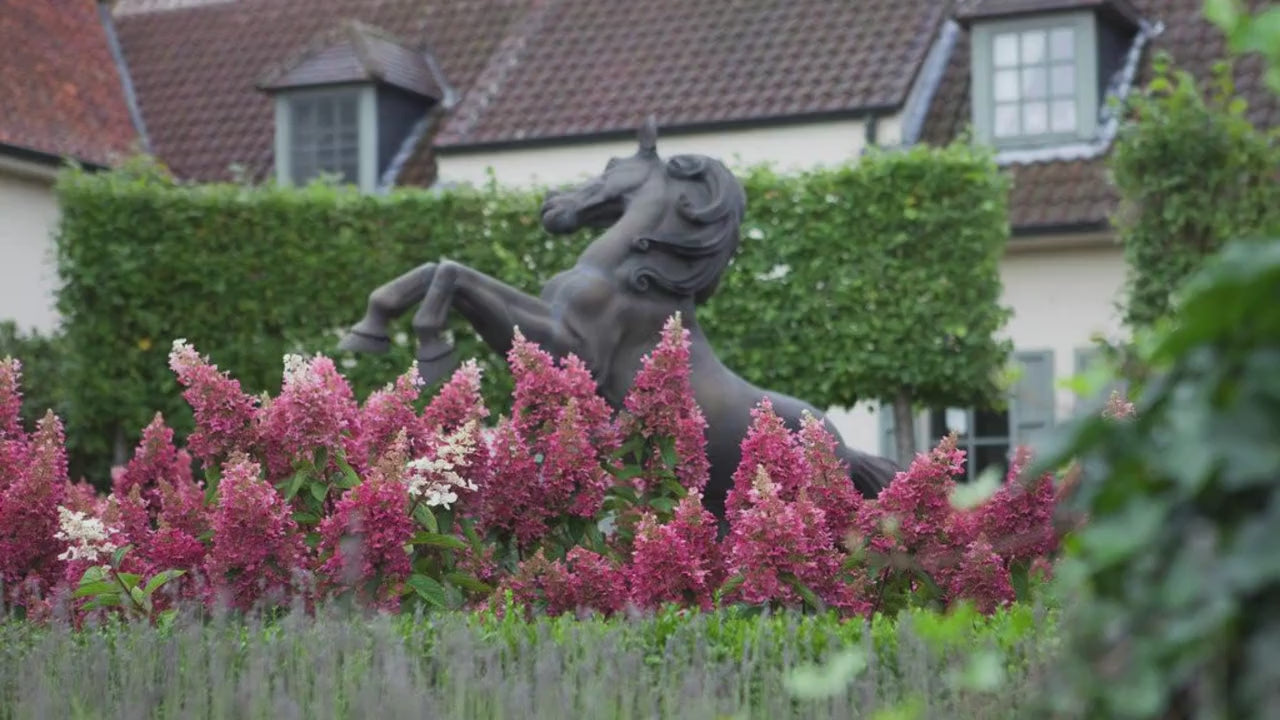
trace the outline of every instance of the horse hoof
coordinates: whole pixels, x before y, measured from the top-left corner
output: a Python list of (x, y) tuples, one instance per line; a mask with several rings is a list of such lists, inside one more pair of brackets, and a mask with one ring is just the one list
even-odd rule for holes
[(374, 354), (385, 354), (390, 350), (391, 340), (385, 336), (367, 334), (353, 328), (341, 340), (338, 346), (340, 350)]
[(440, 381), (445, 379), (459, 366), (458, 357), (452, 345), (441, 339), (436, 339), (419, 344), (417, 353), (418, 374), (428, 387)]

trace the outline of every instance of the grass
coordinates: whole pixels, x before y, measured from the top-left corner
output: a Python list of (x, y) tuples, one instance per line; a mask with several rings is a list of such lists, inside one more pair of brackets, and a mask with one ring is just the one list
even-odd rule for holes
[(945, 617), (917, 610), (893, 619), (842, 623), (831, 617), (725, 611), (684, 616), (674, 612), (631, 618), (500, 619), (488, 614), (451, 613), (421, 617), (367, 617), (335, 611), (289, 615), (274, 621), (182, 617), (167, 628), (115, 623), (77, 631), (63, 625), (37, 626), (16, 620), (0, 625), (0, 718), (272, 718), (470, 718), (958, 718), (1024, 718), (1052, 664), (1057, 637), (1052, 615), (1019, 605), (988, 619), (965, 611)]

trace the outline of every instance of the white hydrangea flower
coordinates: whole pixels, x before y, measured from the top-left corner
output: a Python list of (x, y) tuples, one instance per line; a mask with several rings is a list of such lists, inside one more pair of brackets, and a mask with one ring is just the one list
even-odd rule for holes
[(100, 558), (108, 556), (118, 548), (109, 539), (107, 528), (100, 519), (88, 516), (84, 513), (59, 506), (60, 530), (54, 535), (57, 539), (65, 541), (69, 544), (68, 549), (58, 557), (62, 560), (74, 560), (85, 559), (96, 563)]
[(287, 354), (283, 356), (283, 378), (285, 383), (289, 384), (303, 380), (310, 370), (310, 366), (306, 359), (297, 354)]
[(427, 506), (448, 508), (459, 499), (454, 488), (461, 488), (473, 491), (477, 489), (475, 483), (459, 474), (457, 469), (475, 448), (474, 440), (476, 421), (472, 420), (450, 435), (443, 438), (434, 458), (418, 458), (407, 462), (407, 479), (408, 491), (412, 497), (422, 500)]

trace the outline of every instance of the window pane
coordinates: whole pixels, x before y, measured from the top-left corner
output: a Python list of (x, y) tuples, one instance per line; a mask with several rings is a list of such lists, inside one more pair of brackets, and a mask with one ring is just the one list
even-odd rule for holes
[(1051, 125), (1053, 132), (1071, 132), (1076, 130), (1076, 117), (1077, 109), (1074, 100), (1056, 100), (1052, 102)]
[(1018, 84), (1018, 70), (1000, 70), (995, 72), (994, 85), (994, 96), (996, 101), (1012, 101), (1019, 99)]
[(1073, 64), (1056, 64), (1051, 67), (1050, 76), (1050, 84), (1052, 95), (1056, 97), (1074, 97), (1075, 89), (1075, 69)]
[(316, 115), (317, 123), (322, 127), (327, 128), (332, 126), (334, 119), (333, 102), (328, 98), (322, 98), (317, 101)]
[(1021, 34), (1021, 64), (1032, 64), (1044, 62), (1046, 39), (1046, 35), (1044, 31), (1028, 31)]
[(1004, 411), (978, 411), (974, 413), (974, 420), (978, 439), (991, 438), (1008, 438), (1010, 434), (1010, 426), (1009, 413)]
[(1046, 74), (1043, 67), (1028, 67), (1021, 70), (1021, 80), (1022, 96), (1031, 99), (1041, 99), (1047, 96), (1046, 79)]
[(992, 467), (999, 471), (1002, 480), (1007, 475), (1008, 467), (1008, 454), (1009, 450), (1007, 445), (981, 445), (973, 449), (972, 466), (968, 468), (970, 479), (976, 479), (981, 472), (988, 467)]
[(1054, 60), (1069, 60), (1074, 58), (1074, 31), (1070, 28), (1058, 28), (1051, 31), (1050, 36), (1050, 57)]
[(346, 98), (340, 104), (340, 122), (344, 125), (354, 126), (356, 122), (356, 103), (354, 98)]
[(1002, 33), (996, 35), (994, 39), (994, 63), (996, 67), (1011, 67), (1016, 65), (1018, 61), (1018, 39), (1016, 34), (1010, 33)]
[(1041, 134), (1046, 132), (1048, 124), (1048, 110), (1047, 103), (1043, 102), (1026, 103), (1023, 107), (1023, 132), (1026, 134)]
[(1001, 104), (996, 106), (994, 117), (994, 134), (998, 137), (1006, 137), (1018, 135), (1020, 126), (1018, 105), (1014, 104)]

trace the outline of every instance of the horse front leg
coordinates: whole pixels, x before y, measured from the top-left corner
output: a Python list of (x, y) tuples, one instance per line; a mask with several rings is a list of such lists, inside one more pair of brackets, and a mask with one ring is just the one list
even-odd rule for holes
[(421, 305), (412, 322), (418, 341), (419, 374), (429, 384), (442, 379), (457, 366), (457, 358), (452, 345), (442, 337), (450, 309), (458, 311), (490, 348), (504, 356), (512, 347), (515, 327), (519, 327), (525, 337), (557, 356), (575, 349), (565, 344), (563, 327), (553, 320), (550, 306), (541, 300), (471, 268), (448, 260), (438, 263)]
[(347, 332), (338, 345), (341, 350), (381, 354), (386, 353), (390, 347), (388, 328), (389, 323), (423, 300), (431, 283), (437, 263), (426, 263), (377, 288), (370, 293), (364, 317)]

